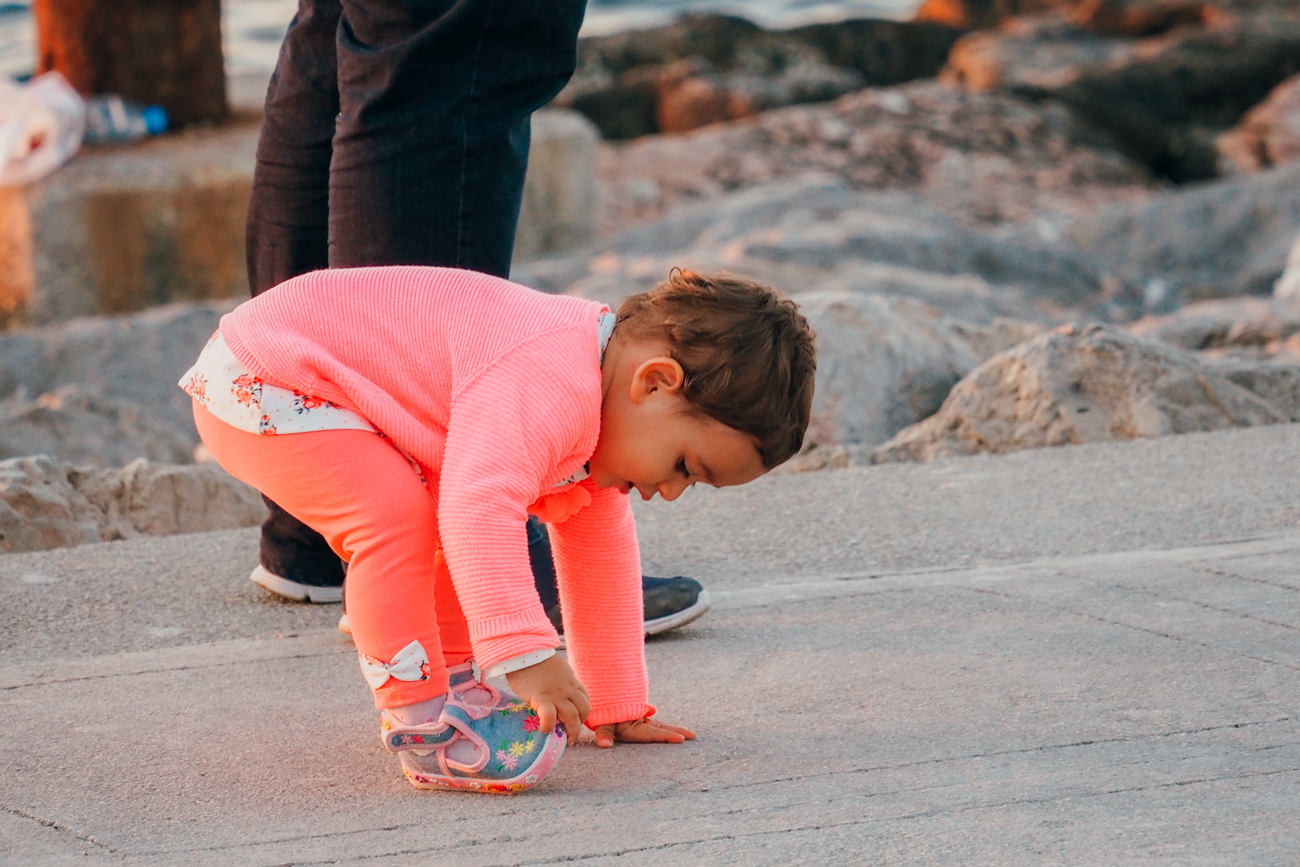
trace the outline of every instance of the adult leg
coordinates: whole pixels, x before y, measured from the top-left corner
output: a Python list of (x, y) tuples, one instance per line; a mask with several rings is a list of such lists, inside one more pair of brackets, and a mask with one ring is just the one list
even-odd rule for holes
[[(328, 186), (338, 99), (335, 43), (341, 11), (339, 0), (300, 0), (299, 10), (289, 27), (268, 90), (246, 225), (246, 253), (250, 289), (254, 296), (294, 276), (328, 267)], [(338, 602), (344, 575), (342, 563), (321, 536), (264, 496), (269, 512), (260, 538), (259, 565), (253, 577), (282, 593), (319, 602)]]
[(328, 266), (328, 188), (333, 136), (339, 107), (335, 42), (341, 11), (339, 0), (300, 0), (299, 10), (289, 26), (267, 94), (246, 227), (247, 266), (252, 295), (256, 295), (289, 278)]
[(576, 41), (586, 0), (343, 0), (337, 47), (340, 105), (333, 146), (329, 200), (329, 258), (331, 267), (390, 264), (424, 264), (460, 267), (508, 277), (528, 155), (530, 115), (558, 94), (576, 68)]

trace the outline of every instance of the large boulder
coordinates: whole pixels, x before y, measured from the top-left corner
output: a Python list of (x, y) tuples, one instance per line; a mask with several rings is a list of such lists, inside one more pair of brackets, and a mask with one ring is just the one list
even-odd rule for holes
[(989, 354), (1021, 341), (1040, 329), (1026, 323), (1000, 321), (985, 327), (958, 324), (927, 305), (908, 299), (849, 292), (812, 292), (794, 296), (817, 336), (818, 366), (812, 421), (806, 440), (809, 448), (861, 443), (879, 445), (901, 429), (936, 412), (954, 385)]
[(1102, 36), (1056, 16), (1012, 21), (999, 30), (969, 34), (956, 44), (941, 78), (976, 89), (1005, 88), (1029, 96), (1048, 97), (1066, 102), (1094, 123), (1116, 135), (1128, 152), (1160, 174), (1179, 182), (1214, 177), (1218, 162), (1211, 135), (1231, 126), (1300, 66), (1300, 19), (1272, 13), (1223, 17), (1208, 27), (1180, 28), (1160, 36), (1144, 39)]
[(106, 402), (124, 401), (146, 409), (151, 430), (156, 423), (181, 436), (191, 450), (197, 443), (189, 397), (176, 385), (182, 373), (190, 366), (217, 327), (220, 317), (237, 302), (233, 301), (170, 305), (126, 316), (85, 318), (0, 335), (0, 395), (27, 400), (58, 393), (61, 386), (76, 386), (80, 392)]
[(78, 385), (66, 385), (30, 400), (17, 395), (0, 401), (0, 459), (39, 454), (50, 454), (79, 465), (122, 466), (138, 458), (164, 463), (188, 464), (194, 459), (194, 433), (162, 422), (140, 405), (110, 396), (86, 393)]
[(1226, 171), (1256, 171), (1300, 159), (1300, 74), (1290, 78), (1277, 86), (1263, 103), (1251, 109), (1238, 125), (1220, 135), (1215, 144), (1221, 158), (1220, 167)]
[(34, 551), (149, 535), (166, 535), (253, 526), (265, 519), (266, 511), (259, 494), (211, 463), (180, 467), (152, 464), (141, 459), (119, 469), (97, 469), (74, 466), (43, 455), (0, 461), (0, 552)]
[(1013, 17), (1051, 11), (1060, 13), (1081, 26), (1097, 32), (1144, 36), (1165, 32), (1176, 27), (1204, 22), (1216, 14), (1214, 7), (1203, 0), (925, 0), (915, 14), (914, 20), (940, 23), (959, 28), (993, 28)]
[(885, 85), (932, 76), (941, 67), (958, 30), (941, 24), (862, 20), (810, 25), (788, 30), (766, 30), (745, 19), (726, 15), (686, 15), (670, 26), (580, 39), (578, 70), (555, 104), (579, 110), (593, 120), (607, 139), (624, 139), (661, 132), (681, 132), (718, 121), (734, 119), (777, 106), (827, 100), (866, 85)]
[(1148, 170), (1120, 153), (1114, 140), (1080, 120), (1062, 104), (1029, 101), (1004, 93), (968, 93), (930, 81), (857, 92), (826, 105), (793, 107), (767, 112), (751, 120), (703, 129), (686, 135), (652, 137), (625, 144), (610, 144), (601, 149), (599, 167), (605, 201), (606, 232), (661, 216), (676, 204), (720, 197), (729, 191), (812, 174), (838, 178), (854, 190), (909, 190), (966, 224), (984, 224), (1036, 219), (1049, 234), (1069, 218), (1109, 202), (1142, 200), (1154, 187)]
[(531, 119), (531, 141), (523, 195), (513, 254), (517, 261), (579, 246), (594, 240), (597, 227), (596, 214), (599, 199), (594, 170), (599, 136), (591, 122), (576, 112), (557, 109), (537, 111)]
[(1300, 303), (1300, 235), (1292, 244), (1288, 254), (1282, 274), (1274, 284), (1273, 289), (1273, 296), (1279, 300), (1292, 304)]
[(1120, 313), (1133, 299), (1114, 287), (1092, 259), (1064, 245), (1045, 242), (1036, 235), (1012, 236), (969, 227), (916, 197), (900, 193), (857, 193), (835, 182), (805, 180), (756, 186), (694, 206), (679, 208), (658, 221), (633, 228), (602, 243), (561, 256), (536, 260), (516, 270), (514, 277), (526, 285), (600, 300), (613, 305), (626, 295), (653, 287), (675, 266), (706, 272), (723, 269), (750, 275), (788, 291), (842, 290), (895, 294), (919, 298), (963, 319), (986, 322), (998, 316), (1058, 321), (1071, 315)]
[(1289, 415), (1180, 350), (1102, 325), (1083, 327), (1065, 326), (991, 358), (955, 386), (937, 414), (908, 428), (872, 453), (871, 462), (926, 461), (943, 456), (1009, 452), (1027, 448), (1120, 440), (1290, 421)]
[(1300, 358), (1294, 358), (1290, 363), (1267, 360), (1255, 360), (1228, 356), (1207, 361), (1207, 368), (1267, 401), (1286, 420), (1294, 423), (1300, 420)]
[(1105, 261), (1122, 279), (1145, 287), (1151, 295), (1178, 296), (1187, 301), (1251, 294), (1270, 294), (1283, 270), (1300, 222), (1300, 164), (1293, 164), (1251, 175), (1239, 176), (1156, 197), (1142, 204), (1116, 206), (1082, 217), (1064, 231), (1064, 241)]
[(1128, 327), (1130, 332), (1143, 337), (1159, 340), (1187, 351), (1237, 355), (1272, 356), (1285, 351), (1296, 342), (1291, 339), (1300, 333), (1300, 307), (1287, 302), (1265, 297), (1232, 297), (1188, 304), (1169, 314), (1144, 317)]

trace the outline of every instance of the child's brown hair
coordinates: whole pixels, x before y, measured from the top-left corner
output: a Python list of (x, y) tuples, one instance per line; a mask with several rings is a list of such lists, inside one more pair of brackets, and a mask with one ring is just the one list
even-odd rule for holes
[(729, 427), (755, 437), (764, 466), (770, 470), (799, 452), (810, 418), (816, 364), (814, 334), (795, 304), (776, 290), (751, 279), (727, 273), (701, 274), (674, 268), (667, 279), (649, 291), (626, 298), (618, 307), (618, 330), (627, 337), (664, 340), (670, 354), (686, 372), (682, 395), (698, 410)]

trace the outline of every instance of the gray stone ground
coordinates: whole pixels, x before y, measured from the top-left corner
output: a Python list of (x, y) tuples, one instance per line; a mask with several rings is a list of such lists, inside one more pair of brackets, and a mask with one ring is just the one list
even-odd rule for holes
[(701, 738), (685, 747), (574, 747), (542, 788), (515, 798), (416, 792), (376, 738), (375, 716), (348, 641), (332, 628), (339, 609), (277, 603), (245, 580), (256, 554), (253, 530), (132, 541), (0, 557), (0, 864), (549, 864), (1061, 864), (1294, 865), (1300, 858), (1300, 516), (1300, 426), (1288, 425), (1109, 445), (1040, 450), (1005, 456), (772, 477), (739, 490), (691, 492), (682, 502), (638, 507), (647, 569), (700, 575), (716, 596), (715, 610), (698, 623), (647, 644), (653, 696), (663, 718), (693, 724)]

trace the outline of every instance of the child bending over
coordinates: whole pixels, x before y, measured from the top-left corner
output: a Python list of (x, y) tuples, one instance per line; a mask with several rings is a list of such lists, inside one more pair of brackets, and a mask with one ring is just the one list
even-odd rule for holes
[[(598, 302), (536, 292), (501, 279), (463, 270), (422, 266), (323, 270), (289, 280), (230, 312), (180, 385), (192, 396), (198, 433), (221, 465), (321, 533), (348, 566), (347, 609), (362, 671), (380, 711), (381, 737), (416, 788), (464, 788), (495, 792), (519, 792), (543, 780), (584, 721), (604, 748), (616, 741), (682, 743), (693, 732), (652, 719), (644, 654), (639, 552), (628, 493), (673, 500), (696, 481), (720, 487), (749, 482), (798, 452), (809, 420), (815, 363), (812, 332), (794, 304), (771, 289), (740, 277), (674, 271), (667, 283), (623, 301), (616, 316)], [(559, 640), (538, 599), (531, 573), (524, 526), (529, 512), (550, 524), (570, 663), (554, 653)], [(502, 674), (517, 697), (486, 683)]]

